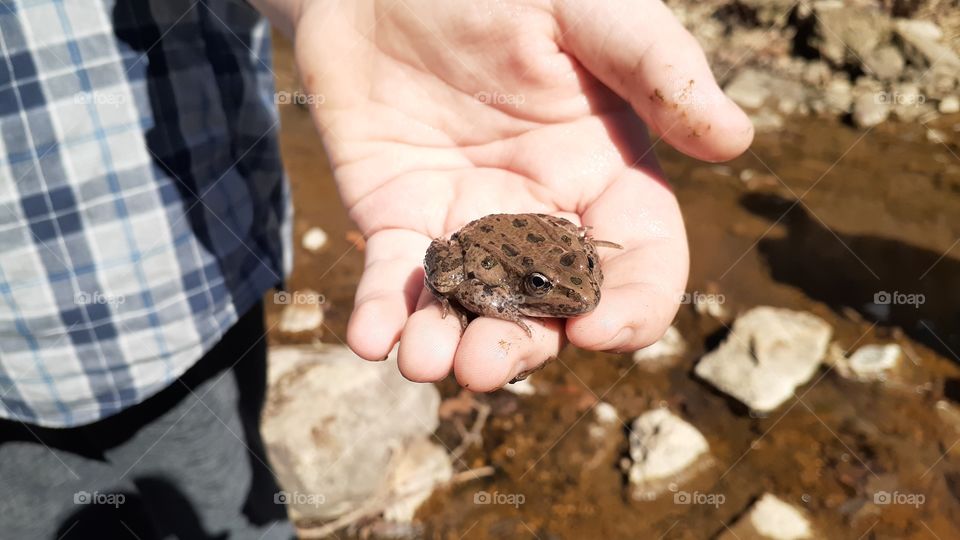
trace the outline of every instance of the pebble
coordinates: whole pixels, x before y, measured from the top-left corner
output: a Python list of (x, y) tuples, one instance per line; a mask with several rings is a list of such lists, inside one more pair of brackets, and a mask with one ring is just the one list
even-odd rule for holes
[(706, 354), (695, 367), (696, 375), (745, 404), (753, 411), (763, 413), (772, 411), (792, 397), (796, 388), (811, 379), (825, 355), (833, 331), (830, 325), (813, 314), (772, 307), (756, 307), (741, 315), (734, 323), (731, 333), (718, 348)]
[(862, 381), (870, 381), (885, 380), (888, 372), (896, 368), (903, 354), (901, 347), (896, 344), (878, 345), (873, 344), (860, 347), (848, 358), (837, 358), (837, 369), (840, 374), (845, 377)]
[(770, 95), (769, 84), (770, 76), (757, 70), (751, 69), (744, 69), (737, 74), (730, 83), (726, 86), (725, 91), (730, 99), (743, 107), (750, 109), (759, 109), (765, 102)]
[(319, 251), (328, 244), (328, 234), (322, 229), (318, 227), (312, 227), (305, 232), (302, 238), (302, 246), (308, 251), (314, 253)]
[(633, 355), (633, 359), (636, 363), (651, 367), (655, 367), (664, 363), (682, 356), (686, 348), (685, 342), (681, 334), (674, 326), (670, 326), (662, 337), (658, 341), (647, 347), (636, 351)]
[(939, 112), (943, 114), (952, 114), (960, 112), (960, 97), (954, 95), (943, 98), (940, 102), (938, 108)]
[[(320, 327), (324, 321), (324, 314), (321, 302), (317, 301), (301, 302), (287, 304), (282, 311), (278, 325), (278, 330), (285, 333), (295, 333), (311, 331)], [(301, 299), (318, 299), (323, 297), (317, 293), (309, 289), (294, 292), (290, 298)]]
[(516, 382), (508, 384), (503, 386), (503, 390), (507, 391), (516, 395), (526, 396), (535, 395), (537, 391), (531, 382), (531, 375), (525, 378)]
[(666, 491), (671, 483), (679, 481), (709, 450), (709, 445), (703, 436), (696, 428), (667, 409), (663, 408), (646, 412), (632, 422), (629, 437), (629, 449), (630, 463), (627, 476), (633, 491), (634, 498), (648, 499)]
[(803, 511), (771, 494), (767, 493), (755, 502), (746, 515), (725, 531), (719, 538), (725, 540), (756, 538), (774, 540), (800, 540), (813, 538), (813, 531), (810, 522)]
[(886, 121), (890, 114), (891, 106), (884, 100), (879, 99), (877, 94), (869, 93), (858, 96), (853, 103), (853, 121), (858, 127), (867, 128), (875, 126)]

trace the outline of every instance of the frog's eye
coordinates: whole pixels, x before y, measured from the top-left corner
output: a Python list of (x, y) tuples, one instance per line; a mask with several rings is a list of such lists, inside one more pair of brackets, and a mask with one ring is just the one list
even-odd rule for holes
[(541, 273), (534, 272), (527, 275), (524, 280), (525, 287), (528, 293), (535, 295), (541, 295), (545, 294), (552, 289), (553, 285), (549, 279)]
[(593, 270), (595, 266), (595, 262), (593, 257), (588, 255), (587, 259), (588, 265), (589, 270)]

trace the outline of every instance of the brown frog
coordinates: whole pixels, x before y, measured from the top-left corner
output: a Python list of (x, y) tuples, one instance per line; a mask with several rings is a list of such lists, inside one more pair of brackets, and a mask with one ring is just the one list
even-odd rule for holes
[(621, 248), (618, 244), (590, 238), (587, 227), (579, 227), (565, 219), (544, 214), (494, 214), (472, 221), (448, 239), (435, 239), (429, 247), (424, 260), (426, 286), (442, 303), (444, 317), (452, 305), (464, 328), (470, 318), (467, 312), (516, 322), (529, 335), (533, 336), (529, 328), (520, 317), (572, 317), (591, 311), (599, 302), (603, 277), (597, 252), (597, 246)]

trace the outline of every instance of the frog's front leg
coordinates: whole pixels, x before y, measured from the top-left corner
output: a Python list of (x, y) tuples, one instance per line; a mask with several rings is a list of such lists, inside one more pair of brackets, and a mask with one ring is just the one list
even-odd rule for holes
[[(447, 295), (457, 289), (464, 279), (464, 256), (462, 248), (456, 240), (435, 239), (429, 246), (424, 259), (425, 276), (424, 281), (427, 288), (442, 305), (442, 318), (446, 317), (452, 306)], [(466, 315), (458, 312), (463, 327), (466, 327)]]
[(472, 312), (485, 316), (496, 318), (513, 322), (519, 325), (529, 337), (532, 337), (532, 332), (527, 324), (522, 321), (522, 316), (517, 307), (520, 301), (505, 288), (489, 285), (475, 278), (465, 280), (457, 287), (457, 298), (464, 307)]

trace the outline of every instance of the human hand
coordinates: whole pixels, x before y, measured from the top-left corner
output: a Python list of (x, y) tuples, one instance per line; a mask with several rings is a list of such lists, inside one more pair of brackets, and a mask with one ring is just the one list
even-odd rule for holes
[[(348, 329), (348, 343), (361, 358), (383, 359), (399, 338), (399, 370), (415, 382), (440, 380), (453, 370), (461, 385), (477, 391), (493, 390), (558, 353), (565, 341), (589, 350), (631, 351), (649, 345), (661, 336), (675, 315), (687, 279), (688, 255), (682, 219), (675, 199), (655, 161), (645, 125), (677, 149), (706, 161), (728, 160), (745, 150), (754, 135), (749, 119), (718, 88), (697, 43), (658, 0), (356, 0), (349, 2), (315, 0), (305, 3), (296, 31), (297, 62), (307, 92), (324, 96), (311, 112), (325, 142), (344, 203), (367, 239), (366, 262)], [(605, 278), (602, 300), (595, 310), (579, 318), (531, 320), (532, 339), (515, 323), (479, 317), (462, 333), (456, 317), (441, 318), (441, 308), (423, 286), (422, 259), (432, 238), (445, 237), (478, 216), (500, 213), (547, 212), (593, 227), (594, 237), (623, 244), (624, 250), (601, 249)]]

